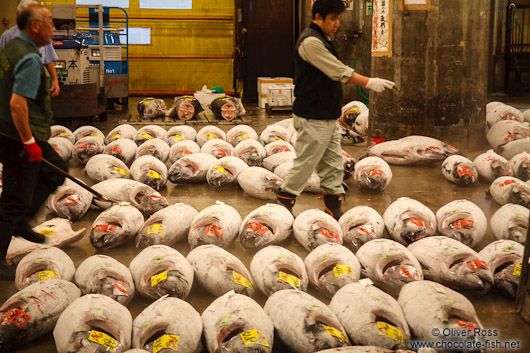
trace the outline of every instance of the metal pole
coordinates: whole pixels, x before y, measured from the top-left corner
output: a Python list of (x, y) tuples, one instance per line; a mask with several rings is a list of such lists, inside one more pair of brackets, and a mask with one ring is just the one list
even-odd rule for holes
[[(529, 243), (530, 243), (529, 231), (527, 228), (527, 231), (525, 247), (522, 259), (522, 265), (521, 276), (516, 297), (516, 310), (525, 321), (530, 323), (530, 292), (529, 269), (530, 247)], [(530, 223), (530, 216), (529, 221)]]

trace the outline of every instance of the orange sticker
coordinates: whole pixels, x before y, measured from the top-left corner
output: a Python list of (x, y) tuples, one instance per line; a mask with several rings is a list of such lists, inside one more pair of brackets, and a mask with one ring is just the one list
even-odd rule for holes
[(471, 169), (463, 167), (464, 168), (461, 168), (457, 169), (457, 173), (459, 177), (466, 175), (476, 176), (474, 172)]
[(420, 227), (429, 228), (429, 225), (421, 220), (416, 218), (411, 217), (409, 219), (411, 223)]
[(262, 224), (258, 222), (251, 222), (247, 224), (246, 228), (251, 230), (259, 235), (262, 235), (266, 233), (269, 229), (265, 226)]
[(12, 308), (14, 309), (9, 310), (0, 321), (0, 322), (7, 321), (5, 322), (10, 322), (15, 325), (18, 329), (22, 329), (25, 325), (31, 318), (28, 314), (21, 310), (17, 308)]
[(181, 150), (183, 151), (179, 151), (178, 154), (183, 155), (189, 155), (194, 153), (188, 150)]
[(478, 260), (472, 260), (466, 261), (466, 263), (469, 269), (473, 270), (478, 269), (488, 269), (488, 265), (483, 261), (476, 259)]
[(322, 228), (321, 226), (321, 235), (322, 235), (329, 238), (333, 239), (337, 241), (339, 241), (339, 235), (325, 228)]
[(374, 231), (373, 227), (368, 228), (361, 226), (358, 229), (358, 234), (359, 236), (364, 235), (374, 235), (375, 233), (375, 229)]
[(378, 169), (374, 169), (376, 170), (371, 170), (366, 173), (366, 174), (374, 176), (379, 176), (383, 174), (383, 171)]
[(473, 323), (466, 321), (462, 321), (464, 320), (457, 319), (457, 322), (459, 326), (460, 327), (467, 330), (474, 331), (475, 327)]
[(474, 221), (472, 220), (467, 219), (464, 219), (451, 223), (451, 226), (455, 229), (465, 228), (468, 229), (473, 228), (474, 224)]
[(161, 200), (162, 200), (165, 198), (161, 195), (150, 195), (149, 197), (155, 202)]
[(228, 156), (228, 153), (224, 150), (216, 150), (216, 155), (219, 156), (223, 157)]
[(81, 201), (82, 200), (78, 200), (75, 198), (69, 196), (65, 199), (66, 201), (64, 202), (68, 205), (73, 203), (77, 203)]
[(397, 274), (401, 277), (405, 277), (419, 279), (419, 277), (417, 271), (413, 266), (409, 265), (401, 265), (400, 268), (399, 274)]
[(425, 149), (427, 151), (431, 151), (431, 152), (440, 150), (441, 149), (435, 146), (430, 146)]
[(502, 187), (512, 184), (516, 183), (516, 181), (514, 180), (508, 180), (504, 181), (505, 182), (499, 184), (500, 187)]
[(80, 145), (76, 147), (79, 149), (93, 149), (94, 147), (94, 145)]
[(123, 152), (121, 148), (117, 146), (115, 146), (112, 150), (112, 152), (118, 154), (122, 154), (122, 152)]
[(118, 292), (120, 292), (127, 296), (128, 296), (128, 292), (125, 287), (124, 285), (117, 283), (115, 283), (113, 284), (115, 288), (116, 288)]
[(209, 234), (217, 236), (221, 238), (223, 238), (224, 232), (224, 230), (220, 227), (216, 225), (209, 225), (205, 227), (205, 230), (206, 234)]
[(110, 232), (114, 232), (116, 227), (115, 225), (110, 225), (106, 224), (108, 225), (96, 225), (94, 228), (94, 232), (106, 232), (106, 231)]

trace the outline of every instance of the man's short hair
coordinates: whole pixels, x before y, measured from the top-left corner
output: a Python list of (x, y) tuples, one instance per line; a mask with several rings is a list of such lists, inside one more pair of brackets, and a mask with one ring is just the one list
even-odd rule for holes
[(33, 0), (19, 0), (18, 6), (17, 9), (17, 13), (20, 13), (25, 6), (31, 4), (38, 4), (37, 1)]
[(38, 15), (38, 11), (42, 8), (43, 8), (41, 5), (37, 4), (30, 4), (23, 7), (22, 11), (18, 14), (17, 19), (17, 25), (21, 31), (26, 29), (29, 28), (29, 25), (31, 21), (37, 19)]
[(341, 0), (316, 0), (313, 5), (312, 10), (312, 17), (314, 20), (317, 13), (324, 19), (329, 14), (334, 14), (338, 15), (343, 13), (346, 8), (344, 2)]

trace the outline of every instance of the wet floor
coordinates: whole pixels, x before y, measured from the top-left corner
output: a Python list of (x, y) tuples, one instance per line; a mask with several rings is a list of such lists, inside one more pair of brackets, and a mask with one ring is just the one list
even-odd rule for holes
[[(408, 197), (416, 199), (427, 206), (435, 213), (441, 207), (454, 200), (467, 199), (477, 204), (484, 212), (488, 220), (500, 206), (486, 193), (490, 184), (486, 182), (469, 187), (459, 186), (450, 182), (443, 177), (440, 163), (428, 166), (392, 166), (393, 179), (387, 189), (380, 193), (368, 192), (360, 189), (353, 180), (346, 181), (350, 187), (343, 205), (344, 211), (359, 205), (368, 205), (382, 214), (388, 206), (399, 197)], [(499, 333), (491, 340), (498, 340), (503, 346), (505, 341), (514, 341), (515, 349), (489, 350), (493, 352), (530, 352), (530, 324), (523, 321), (518, 314), (514, 312), (514, 301), (493, 291), (486, 294), (464, 294), (471, 300), (484, 327)], [(175, 184), (169, 183), (161, 192), (167, 197), (169, 204), (180, 202), (190, 205), (200, 210), (220, 200), (237, 209), (243, 218), (254, 209), (267, 202), (252, 197), (236, 187), (215, 189), (207, 184), (193, 185)], [(131, 98), (129, 102), (130, 111), (111, 111), (106, 122), (94, 120), (93, 124), (107, 134), (115, 125), (136, 120), (136, 104), (139, 99)], [(275, 112), (268, 114), (254, 106), (247, 106), (247, 114), (246, 118), (259, 134), (267, 124), (290, 117), (289, 112)], [(62, 248), (72, 259), (77, 267), (86, 258), (97, 253), (90, 243), (87, 235), (80, 242)], [(215, 298), (195, 283), (187, 300), (200, 314)], [(34, 352), (49, 353), (57, 351), (51, 333), (30, 343), (15, 352)], [(123, 246), (103, 252), (128, 266), (131, 260), (141, 250), (136, 248), (133, 240)], [(304, 193), (297, 200), (294, 210), (295, 216), (305, 210), (315, 208), (323, 209), (323, 202), (318, 194), (308, 194)], [(255, 252), (244, 249), (237, 240), (226, 249), (239, 258), (249, 268), (250, 262)], [(152, 302), (137, 294), (129, 306), (133, 319)], [(13, 281), (0, 281), (0, 303), (4, 301), (16, 292)], [(91, 209), (82, 220), (73, 224), (73, 229), (90, 228), (99, 211)], [(530, 99), (513, 99), (509, 97), (497, 96), (489, 99), (504, 101), (519, 108), (530, 108)], [(303, 258), (309, 253), (291, 237), (283, 245)], [(95, 184), (84, 175), (83, 166), (70, 161), (70, 173), (85, 180), (89, 185)], [(364, 155), (366, 144), (343, 147), (346, 151), (356, 158)], [(494, 240), (489, 226), (485, 238), (474, 250), (478, 251)], [(471, 160), (489, 148), (485, 145), (483, 150), (462, 151)], [(180, 243), (174, 247), (185, 256), (189, 253), (190, 249), (187, 243)], [(308, 292), (328, 304), (328, 299), (310, 287)], [(256, 291), (256, 300), (263, 306), (266, 300), (264, 295)], [(274, 352), (283, 352), (287, 349), (275, 342)], [(234, 125), (219, 125), (224, 131), (228, 131)], [(73, 121), (73, 128), (85, 123), (81, 121)], [(34, 222), (45, 221), (45, 214), (41, 213), (40, 218)], [(166, 99), (167, 106), (171, 106), (171, 99)], [(204, 125), (192, 125), (198, 130)], [(168, 129), (169, 125), (161, 125)]]

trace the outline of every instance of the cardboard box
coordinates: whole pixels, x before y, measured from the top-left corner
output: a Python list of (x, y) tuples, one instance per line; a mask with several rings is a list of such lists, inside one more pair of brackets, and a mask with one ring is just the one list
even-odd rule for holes
[(275, 85), (271, 85), (268, 89), (267, 102), (270, 107), (288, 107), (292, 106), (293, 98), (294, 84), (277, 84)]
[(293, 84), (293, 78), (287, 77), (257, 77), (257, 85), (258, 101), (259, 107), (264, 109), (267, 102), (268, 88), (273, 85), (280, 84)]

